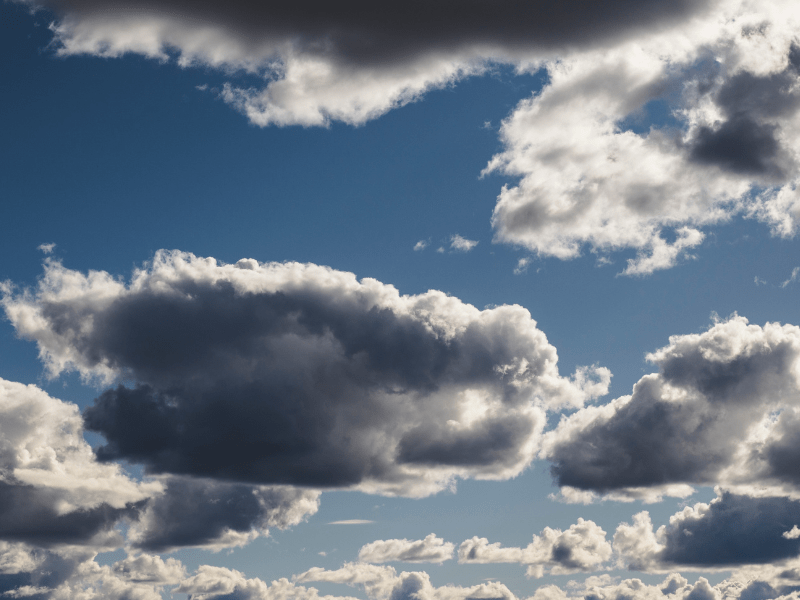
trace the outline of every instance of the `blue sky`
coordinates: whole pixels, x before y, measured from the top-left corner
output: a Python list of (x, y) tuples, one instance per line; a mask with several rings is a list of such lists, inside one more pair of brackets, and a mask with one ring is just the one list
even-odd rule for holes
[(604, 10), (575, 0), (560, 14), (552, 7), (475, 4), (457, 11), (436, 2), (422, 15), (412, 3), (275, 6), (54, 0), (43, 4), (2, 3), (2, 165), (0, 379), (0, 595), (39, 598), (316, 598), (315, 594), (375, 600), (626, 598), (796, 598), (800, 579), (800, 475), (800, 370), (799, 245), (800, 12), (776, 0), (757, 8), (732, 0), (677, 4), (611, 2)]

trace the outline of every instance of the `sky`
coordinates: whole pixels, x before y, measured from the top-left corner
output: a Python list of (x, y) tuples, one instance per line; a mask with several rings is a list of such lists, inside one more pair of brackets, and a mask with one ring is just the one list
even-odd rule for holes
[(800, 7), (780, 0), (487, 2), (335, 2), (4, 0), (0, 5), (0, 199), (0, 597), (69, 600), (766, 600), (800, 595)]

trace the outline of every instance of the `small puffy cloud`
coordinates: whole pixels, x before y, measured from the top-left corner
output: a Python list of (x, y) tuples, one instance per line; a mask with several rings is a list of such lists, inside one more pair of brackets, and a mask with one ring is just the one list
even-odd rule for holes
[(36, 248), (45, 254), (52, 254), (53, 250), (55, 249), (56, 245), (55, 243), (44, 243), (40, 245)]
[(416, 251), (421, 251), (425, 249), (428, 246), (429, 242), (425, 240), (420, 240), (414, 245), (413, 250)]
[(130, 384), (108, 389), (83, 413), (86, 427), (105, 436), (107, 443), (96, 450), (101, 461), (123, 459), (144, 464), (148, 472), (230, 480), (257, 485), (284, 484), (320, 487), (353, 487), (372, 492), (418, 496), (438, 491), (458, 477), (505, 479), (521, 472), (535, 455), (547, 408), (582, 405), (586, 399), (606, 393), (611, 374), (604, 368), (579, 369), (571, 379), (558, 374), (556, 351), (524, 308), (512, 305), (480, 310), (437, 291), (404, 297), (392, 286), (320, 266), (291, 263), (259, 263), (248, 258), (231, 265), (179, 252), (158, 252), (151, 264), (135, 272), (129, 284), (103, 272), (78, 273), (48, 259), (38, 288), (17, 293), (7, 288), (1, 303), (20, 336), (36, 341), (50, 375), (76, 369), (85, 377), (108, 382), (123, 379)]
[(796, 525), (794, 525), (791, 530), (782, 533), (782, 537), (789, 539), (796, 539), (800, 538), (800, 528)]
[(541, 91), (522, 101), (503, 123), (500, 132), (505, 149), (490, 161), (485, 172), (501, 172), (520, 181), (501, 190), (492, 218), (497, 240), (529, 249), (539, 255), (571, 260), (587, 250), (603, 254), (630, 248), (638, 253), (621, 273), (628, 275), (644, 275), (674, 266), (702, 244), (705, 229), (743, 215), (767, 224), (772, 234), (789, 238), (797, 233), (800, 217), (797, 183), (800, 179), (800, 52), (796, 40), (800, 11), (793, 2), (778, 0), (754, 4), (740, 0), (724, 0), (711, 11), (646, 36), (626, 40), (604, 51), (577, 52), (544, 60), (549, 80)]
[[(158, 482), (138, 483), (128, 478), (117, 465), (99, 463), (83, 437), (83, 423), (76, 405), (53, 398), (37, 387), (0, 379), (0, 475), (0, 539), (28, 543), (41, 547), (54, 547), (79, 544), (99, 547), (118, 546), (122, 539), (113, 526), (122, 518), (136, 518), (147, 498), (162, 491)], [(3, 562), (16, 564), (17, 560), (6, 557)]]
[(458, 234), (454, 234), (450, 239), (450, 249), (461, 252), (467, 252), (471, 251), (474, 247), (478, 245), (479, 241), (471, 240), (467, 239)]
[(437, 537), (433, 533), (420, 540), (395, 539), (385, 540), (378, 540), (365, 545), (359, 551), (358, 560), (367, 563), (404, 562), (421, 563), (425, 562), (436, 563), (441, 563), (452, 558), (454, 550), (454, 544)]
[(187, 546), (202, 547), (214, 550), (247, 544), (256, 537), (269, 534), (269, 527), (285, 528), (298, 523), (317, 511), (319, 504), (319, 492), (294, 488), (258, 486), (172, 476), (164, 480), (165, 489), (163, 494), (150, 500), (138, 520), (131, 528), (128, 536), (134, 547), (149, 551), (164, 552)]
[(641, 498), (650, 495), (689, 495), (692, 484), (740, 486), (742, 492), (749, 486), (771, 486), (775, 493), (796, 489), (800, 480), (796, 474), (800, 428), (798, 400), (800, 392), (800, 327), (770, 323), (763, 326), (751, 325), (743, 317), (735, 316), (700, 334), (672, 336), (669, 345), (647, 356), (649, 361), (659, 366), (659, 372), (644, 376), (634, 387), (632, 395), (620, 397), (604, 405), (587, 407), (562, 420), (558, 427), (545, 435), (542, 454), (553, 462), (551, 472), (560, 486), (621, 497)]
[(535, 535), (531, 544), (524, 548), (502, 548), (499, 543), (490, 544), (486, 538), (475, 537), (462, 543), (458, 549), (459, 563), (517, 563), (527, 565), (527, 576), (540, 578), (547, 572), (555, 575), (594, 570), (612, 557), (612, 546), (606, 539), (606, 532), (592, 521), (580, 518), (577, 523), (572, 525), (565, 531), (546, 527), (539, 536)]
[(696, 570), (744, 565), (775, 563), (797, 557), (800, 552), (800, 535), (792, 535), (785, 524), (800, 521), (800, 501), (782, 497), (754, 497), (723, 492), (711, 503), (699, 503), (684, 509), (671, 517), (668, 524), (654, 531), (648, 512), (637, 513), (632, 524), (621, 524), (614, 536), (614, 549), (620, 558), (620, 566), (643, 571), (666, 571), (679, 566)]

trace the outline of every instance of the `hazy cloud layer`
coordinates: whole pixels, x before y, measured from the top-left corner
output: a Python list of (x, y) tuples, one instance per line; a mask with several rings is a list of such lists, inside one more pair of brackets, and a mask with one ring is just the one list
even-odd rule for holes
[(504, 479), (519, 473), (535, 454), (546, 407), (580, 406), (587, 398), (605, 393), (611, 374), (603, 368), (581, 369), (570, 379), (558, 375), (556, 352), (522, 306), (503, 306), (482, 311), (435, 290), (418, 296), (401, 296), (393, 286), (315, 265), (262, 263), (247, 259), (230, 266), (179, 252), (159, 252), (146, 268), (136, 271), (128, 285), (104, 272), (77, 273), (49, 260), (38, 289), (15, 293), (9, 289), (1, 302), (20, 336), (36, 341), (51, 375), (74, 368), (87, 377), (110, 381), (120, 377), (137, 384), (108, 389), (83, 413), (87, 427), (104, 435), (108, 443), (96, 451), (102, 460), (124, 459), (145, 464), (150, 473), (171, 473), (265, 484), (348, 487), (393, 494), (426, 495), (460, 477)]
[(742, 565), (776, 563), (797, 558), (800, 553), (800, 539), (784, 534), (791, 531), (794, 525), (800, 522), (800, 502), (783, 497), (752, 497), (724, 492), (710, 503), (698, 503), (672, 516), (668, 525), (661, 526), (655, 532), (648, 512), (642, 512), (634, 516), (633, 523), (620, 525), (614, 536), (614, 547), (624, 567), (645, 571), (666, 571), (677, 566), (698, 570)]
[(671, 336), (669, 345), (647, 356), (649, 361), (659, 366), (659, 373), (644, 376), (634, 387), (632, 395), (621, 397), (603, 406), (592, 406), (577, 411), (545, 436), (543, 455), (553, 462), (551, 471), (558, 484), (569, 489), (640, 497), (657, 492), (679, 495), (688, 494), (687, 484), (724, 485), (744, 491), (769, 486), (778, 495), (797, 492), (796, 439), (800, 438), (800, 420), (797, 415), (800, 386), (800, 328), (793, 325), (750, 325), (745, 318), (736, 316), (718, 323), (702, 334)]
[(0, 540), (26, 542), (41, 547), (82, 544), (96, 547), (117, 546), (122, 538), (113, 526), (121, 517), (136, 518), (146, 499), (162, 489), (159, 483), (138, 483), (126, 477), (117, 465), (98, 463), (83, 436), (83, 425), (77, 406), (53, 398), (37, 387), (0, 379), (0, 515)]
[(27, 3), (48, 6), (59, 15), (54, 26), (57, 50), (63, 55), (80, 54), (114, 57), (131, 52), (161, 60), (174, 56), (180, 65), (202, 65), (227, 71), (244, 70), (261, 77), (263, 83), (256, 87), (227, 85), (222, 97), (259, 125), (277, 124), (326, 125), (331, 119), (360, 124), (419, 97), (426, 91), (484, 69), (488, 61), (527, 62), (552, 52), (611, 44), (635, 34), (650, 34), (707, 8), (712, 2), (672, 2), (618, 0), (601, 6), (585, 0), (570, 0), (556, 4), (475, 1), (455, 8), (448, 2), (384, 2), (379, 5), (357, 1), (328, 3), (312, 0), (283, 5), (247, 1), (223, 2), (150, 1), (118, 2), (48, 0)]
[(532, 543), (524, 548), (502, 548), (499, 543), (490, 544), (486, 538), (475, 537), (465, 541), (459, 546), (458, 555), (459, 563), (517, 563), (528, 565), (527, 576), (540, 578), (547, 572), (555, 575), (594, 570), (611, 558), (612, 548), (606, 538), (606, 532), (592, 521), (580, 518), (577, 523), (572, 525), (565, 531), (546, 527), (539, 536), (534, 535)]
[(454, 544), (439, 538), (433, 533), (420, 540), (397, 539), (383, 540), (378, 540), (365, 545), (359, 550), (358, 561), (369, 563), (382, 563), (395, 561), (421, 563), (425, 562), (436, 563), (441, 563), (452, 558), (454, 550)]
[(800, 202), (797, 197), (800, 115), (800, 50), (796, 44), (800, 13), (795, 3), (776, 0), (757, 4), (735, 0), (721, 2), (709, 15), (684, 21), (677, 27), (622, 43), (604, 52), (582, 52), (545, 61), (550, 81), (539, 94), (521, 102), (501, 127), (501, 136), (506, 149), (491, 160), (486, 172), (499, 171), (522, 180), (502, 190), (492, 218), (498, 240), (523, 246), (543, 256), (572, 259), (588, 248), (607, 260), (607, 254), (622, 249), (636, 249), (637, 257), (629, 260), (623, 274), (642, 275), (672, 266), (704, 241), (703, 227), (725, 222), (735, 215), (751, 216), (767, 224), (774, 235), (793, 237), (800, 222)]

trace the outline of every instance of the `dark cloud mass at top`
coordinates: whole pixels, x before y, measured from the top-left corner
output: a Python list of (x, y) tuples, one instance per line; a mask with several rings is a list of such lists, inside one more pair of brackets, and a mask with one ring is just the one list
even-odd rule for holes
[(478, 0), (467, 2), (417, 0), (381, 2), (354, 0), (335, 2), (304, 0), (294, 2), (214, 1), (188, 2), (184, 0), (107, 2), (87, 0), (46, 0), (39, 3), (70, 19), (122, 19), (127, 15), (155, 15), (186, 20), (197, 28), (207, 25), (223, 29), (228, 35), (247, 46), (258, 49), (265, 43), (289, 43), (299, 51), (317, 54), (340, 61), (358, 64), (388, 63), (416, 58), (424, 54), (439, 52), (507, 52), (591, 46), (649, 28), (670, 24), (704, 10), (710, 2), (617, 0), (601, 3), (583, 0), (521, 2)]
[(392, 286), (314, 265), (257, 263), (248, 259), (231, 266), (177, 252), (161, 252), (148, 267), (135, 273), (129, 287), (101, 272), (84, 276), (50, 261), (37, 295), (5, 295), (5, 309), (21, 335), (36, 340), (53, 373), (70, 368), (111, 381), (120, 376), (137, 384), (117, 387), (102, 393), (84, 415), (87, 428), (103, 434), (108, 442), (96, 451), (102, 460), (126, 459), (144, 464), (150, 473), (182, 474), (261, 484), (288, 484), (321, 487), (357, 486), (392, 493), (421, 496), (437, 490), (453, 477), (505, 478), (520, 472), (533, 458), (546, 407), (579, 406), (587, 397), (604, 393), (610, 376), (606, 369), (582, 370), (573, 380), (558, 375), (556, 353), (525, 309), (509, 305), (481, 311), (441, 292), (402, 297)]

